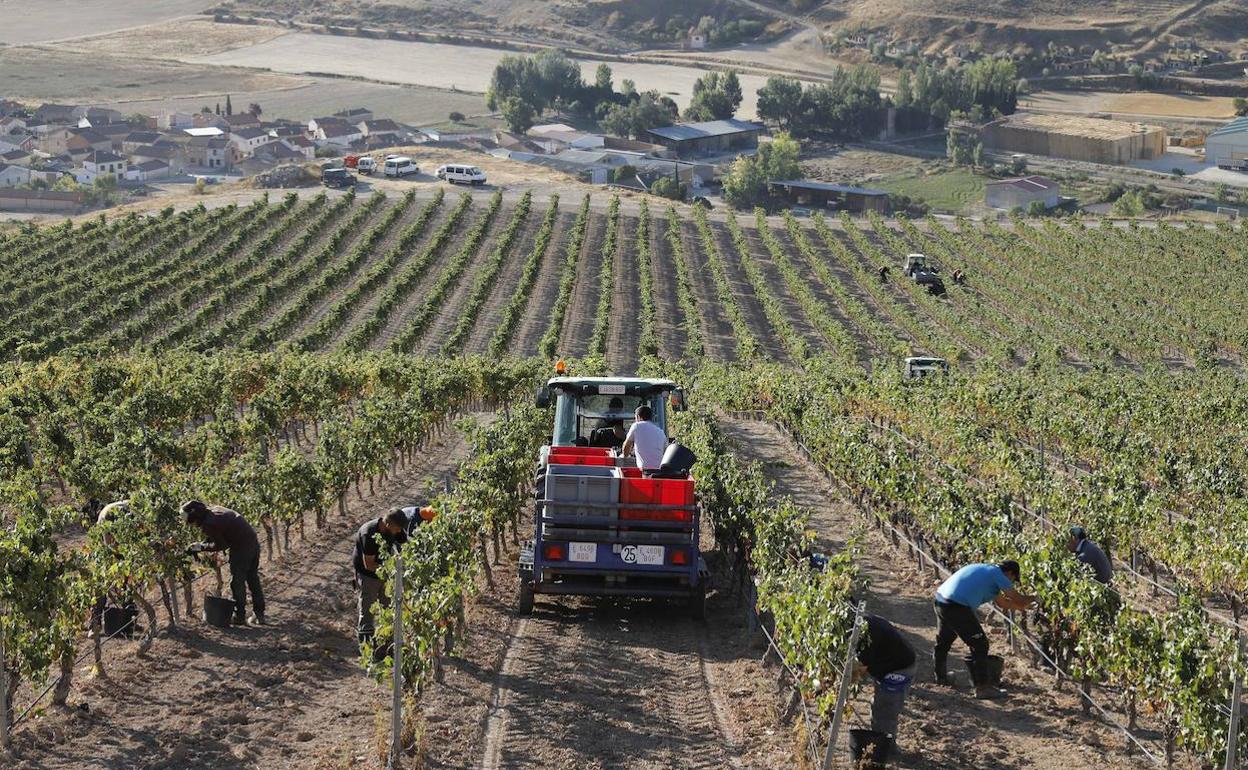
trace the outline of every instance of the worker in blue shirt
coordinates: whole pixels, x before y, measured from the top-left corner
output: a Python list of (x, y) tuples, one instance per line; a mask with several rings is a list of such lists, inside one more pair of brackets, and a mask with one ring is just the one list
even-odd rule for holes
[(948, 684), (947, 657), (955, 638), (960, 638), (970, 648), (972, 679), (976, 689), (976, 697), (981, 699), (1002, 697), (1003, 693), (990, 682), (988, 658), (989, 642), (975, 611), (990, 600), (1002, 609), (1027, 609), (1035, 600), (1014, 590), (1014, 585), (1020, 578), (1020, 564), (1011, 560), (998, 564), (984, 563), (967, 565), (950, 576), (937, 590), (934, 603), (937, 622), (937, 634), (934, 652), (935, 679), (939, 684)]

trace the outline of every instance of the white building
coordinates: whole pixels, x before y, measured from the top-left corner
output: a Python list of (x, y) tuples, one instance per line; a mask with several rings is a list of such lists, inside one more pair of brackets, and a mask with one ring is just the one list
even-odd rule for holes
[(252, 157), (256, 150), (275, 140), (266, 130), (256, 127), (244, 127), (233, 131), (227, 136), (238, 157)]
[(997, 209), (1010, 210), (1017, 207), (1027, 209), (1034, 202), (1038, 201), (1043, 203), (1046, 209), (1050, 209), (1058, 205), (1060, 186), (1057, 182), (1040, 176), (1025, 177), (988, 182), (985, 186), (985, 201), (988, 206)]
[(128, 168), (128, 159), (108, 151), (96, 150), (84, 158), (82, 169), (75, 171), (75, 176), (80, 183), (87, 184), (102, 176), (111, 175), (119, 180), (123, 179)]
[(1211, 133), (1207, 136), (1205, 148), (1207, 161), (1215, 165), (1248, 170), (1248, 116), (1244, 116), (1230, 122)]
[(9, 188), (24, 184), (28, 184), (31, 180), (31, 173), (29, 169), (21, 166), (0, 163), (0, 188)]

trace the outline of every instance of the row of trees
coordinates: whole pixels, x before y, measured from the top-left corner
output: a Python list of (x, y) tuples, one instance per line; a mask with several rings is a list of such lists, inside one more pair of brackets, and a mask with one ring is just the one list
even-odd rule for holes
[[(546, 50), (534, 56), (508, 55), (496, 66), (486, 98), (488, 108), (501, 112), (510, 130), (520, 133), (527, 131), (545, 110), (565, 110), (573, 114), (597, 120), (604, 130), (619, 136), (641, 137), (646, 129), (670, 125), (683, 116), (673, 99), (654, 90), (639, 93), (633, 80), (623, 79), (619, 92), (615, 88), (613, 72), (607, 63), (598, 64), (592, 84), (585, 81), (579, 64), (562, 51)], [(742, 86), (736, 72), (709, 72), (696, 83), (690, 104), (683, 114), (684, 119), (694, 121), (725, 119), (733, 116), (743, 100)]]
[(758, 114), (764, 120), (775, 123), (787, 131), (800, 136), (823, 134), (847, 138), (860, 138), (878, 131), (884, 102), (880, 93), (880, 79), (878, 71), (863, 65), (849, 69), (838, 67), (830, 82), (803, 84), (795, 78), (772, 76), (758, 92)]
[(903, 70), (899, 76), (894, 104), (903, 115), (898, 116), (925, 121), (933, 118), (942, 123), (955, 114), (963, 114), (977, 122), (987, 121), (997, 115), (1010, 114), (1016, 110), (1019, 90), (1019, 76), (1014, 62), (989, 58), (956, 67), (937, 68), (923, 63), (913, 71)]

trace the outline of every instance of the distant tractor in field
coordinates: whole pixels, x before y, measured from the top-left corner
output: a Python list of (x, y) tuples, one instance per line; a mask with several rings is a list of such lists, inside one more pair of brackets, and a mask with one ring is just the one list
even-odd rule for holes
[(926, 356), (906, 357), (903, 374), (904, 380), (917, 380), (938, 374), (947, 373), (949, 368), (947, 361), (941, 358)]
[(925, 255), (917, 253), (910, 253), (906, 258), (903, 271), (905, 276), (911, 278), (915, 283), (924, 288), (931, 294), (935, 296), (943, 296), (945, 292), (945, 287), (939, 274), (937, 265)]

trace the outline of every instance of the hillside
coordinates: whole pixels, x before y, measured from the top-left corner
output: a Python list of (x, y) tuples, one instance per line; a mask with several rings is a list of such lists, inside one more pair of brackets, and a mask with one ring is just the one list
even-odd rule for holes
[[(1238, 52), (1248, 32), (1248, 0), (986, 0), (838, 0), (831, 2), (800, 0), (695, 0), (674, 4), (656, 0), (473, 0), (461, 3), (450, 0), (321, 0), (309, 4), (298, 0), (225, 0), (214, 11), (319, 24), (507, 36), (519, 40), (565, 44), (615, 52), (647, 48), (684, 47), (690, 29), (706, 16), (711, 48), (726, 48), (741, 42), (772, 40), (805, 23), (822, 31), (873, 31), (931, 52), (946, 52), (959, 46), (981, 47), (985, 50), (1015, 50), (1020, 46), (1042, 48), (1053, 42), (1061, 46), (1154, 50), (1171, 42), (1187, 41), (1204, 48)], [(745, 29), (730, 25), (745, 22)]]
[(1051, 41), (1064, 45), (1105, 47), (1106, 43), (1144, 45), (1166, 34), (1212, 47), (1229, 47), (1238, 43), (1248, 28), (1248, 3), (1243, 0), (1200, 0), (1191, 3), (1180, 0), (1145, 0), (1136, 3), (1119, 0), (1038, 0), (973, 2), (969, 0), (943, 0), (923, 3), (918, 0), (857, 0), (848, 4), (828, 4), (814, 16), (840, 26), (886, 29), (904, 39), (914, 41), (925, 47), (940, 49), (958, 43), (971, 44), (977, 40), (985, 49), (1010, 48), (1020, 43), (1042, 48)]
[[(504, 35), (512, 39), (577, 45), (597, 50), (618, 52), (644, 47), (669, 47), (685, 43), (690, 29), (706, 16), (715, 21), (703, 23), (711, 33), (726, 36), (724, 41), (751, 40), (776, 36), (790, 29), (787, 23), (758, 5), (737, 0), (689, 0), (676, 4), (658, 0), (390, 0), (382, 3), (371, 0), (226, 0), (213, 8), (214, 12), (271, 18), (318, 24), (486, 35)], [(743, 31), (739, 26), (742, 22), (749, 23)]]

